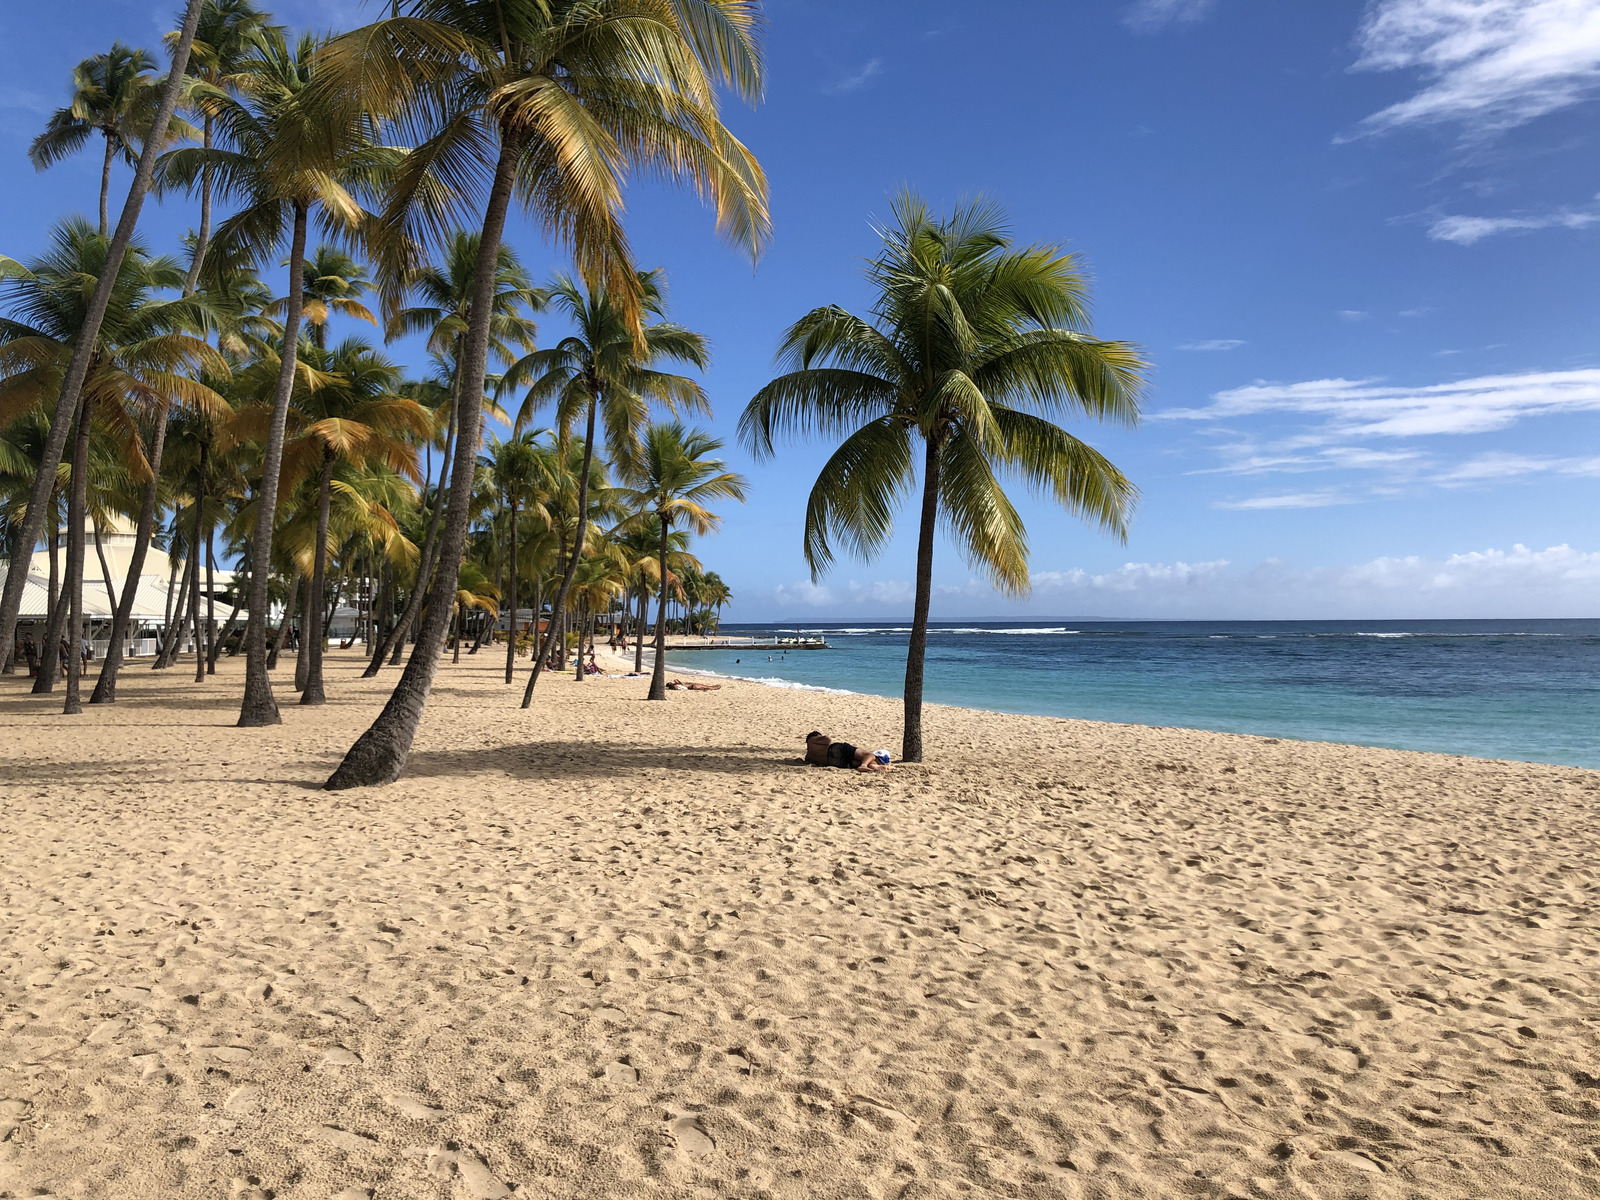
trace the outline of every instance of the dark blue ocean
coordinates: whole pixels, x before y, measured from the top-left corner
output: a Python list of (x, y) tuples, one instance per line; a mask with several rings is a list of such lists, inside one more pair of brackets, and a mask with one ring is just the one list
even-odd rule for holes
[[(927, 654), (927, 700), (989, 710), (1204, 729), (1600, 768), (1600, 620), (1539, 621), (1115, 622), (1111, 621), (935, 623)], [(668, 653), (672, 666), (781, 684), (897, 696), (901, 691), (909, 629), (903, 625), (861, 623), (846, 625), (724, 625), (724, 635), (825, 636), (832, 649), (770, 654), (736, 650)]]

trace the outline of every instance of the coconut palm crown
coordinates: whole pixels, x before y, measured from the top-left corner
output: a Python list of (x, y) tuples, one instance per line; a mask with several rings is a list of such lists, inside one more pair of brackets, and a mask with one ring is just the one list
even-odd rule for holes
[(1027, 532), (1001, 481), (1008, 476), (1118, 536), (1124, 535), (1137, 490), (1106, 457), (1053, 422), (1072, 415), (1131, 425), (1138, 420), (1144, 361), (1135, 345), (1090, 336), (1087, 280), (1079, 261), (1051, 246), (1015, 247), (1000, 209), (981, 201), (961, 205), (947, 218), (938, 218), (909, 190), (894, 199), (894, 224), (880, 230), (884, 249), (865, 269), (877, 297), (869, 320), (832, 306), (814, 309), (786, 331), (778, 359), (788, 370), (757, 392), (740, 419), (740, 438), (759, 459), (772, 456), (780, 436), (843, 438), (810, 490), (802, 546), (814, 579), (827, 572), (838, 546), (867, 559), (887, 546), (898, 504), (913, 492), (920, 466), (922, 485), (914, 614), (905, 685), (904, 760), (920, 762), (922, 683), (936, 525), (942, 525), (960, 552), (1004, 594), (1024, 595), (1029, 589)]

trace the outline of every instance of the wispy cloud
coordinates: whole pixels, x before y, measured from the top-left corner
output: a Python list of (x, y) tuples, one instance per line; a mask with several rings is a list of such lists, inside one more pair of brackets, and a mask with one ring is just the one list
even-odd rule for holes
[(1600, 367), (1565, 371), (1489, 376), (1415, 388), (1389, 386), (1378, 380), (1327, 379), (1288, 384), (1262, 383), (1216, 393), (1211, 404), (1201, 408), (1167, 410), (1154, 415), (1159, 419), (1222, 420), (1257, 414), (1290, 413), (1322, 417), (1322, 427), (1300, 441), (1306, 445), (1364, 437), (1411, 437), (1442, 434), (1473, 434), (1505, 428), (1524, 418), (1541, 415), (1600, 411)]
[(1356, 499), (1336, 491), (1319, 491), (1259, 496), (1233, 501), (1220, 501), (1213, 504), (1215, 508), (1233, 510), (1272, 510), (1317, 508), (1354, 503)]
[(1545, 474), (1600, 477), (1600, 457), (1546, 457), (1499, 452), (1494, 452), (1476, 457), (1434, 477), (1434, 481), (1446, 486), (1459, 486)]
[(1366, 310), (1360, 310), (1346, 309), (1344, 310), (1339, 310), (1338, 315), (1341, 320), (1350, 323), (1357, 323), (1365, 321), (1369, 319), (1372, 313)]
[(1230, 351), (1246, 344), (1245, 340), (1235, 339), (1208, 339), (1178, 345), (1177, 349), (1184, 351), (1213, 352)]
[(1033, 609), (1050, 612), (1090, 611), (1172, 616), (1302, 618), (1350, 616), (1371, 619), (1414, 617), (1553, 617), (1589, 615), (1600, 578), (1600, 551), (1582, 551), (1564, 543), (1538, 551), (1517, 543), (1508, 548), (1485, 548), (1435, 558), (1418, 555), (1380, 557), (1354, 564), (1296, 567), (1271, 559), (1245, 568), (1224, 560), (1195, 563), (1128, 563), (1111, 572), (1047, 571), (1035, 573)]
[(1381, 72), (1416, 69), (1430, 81), (1416, 94), (1367, 117), (1356, 132), (1340, 141), (1412, 125), (1464, 124), (1478, 136), (1503, 131), (1579, 102), (1600, 82), (1600, 3), (1595, 0), (1378, 0), (1370, 8), (1356, 38), (1361, 52), (1352, 69)]
[(1584, 210), (1568, 208), (1540, 215), (1500, 217), (1446, 216), (1435, 221), (1428, 229), (1428, 237), (1433, 240), (1450, 242), (1462, 245), (1471, 245), (1485, 238), (1504, 233), (1533, 231), (1553, 228), (1580, 229), (1600, 222), (1600, 208)]
[(882, 58), (874, 57), (861, 66), (822, 88), (823, 93), (829, 95), (840, 95), (858, 91), (883, 72)]
[(1123, 10), (1122, 21), (1126, 27), (1138, 33), (1156, 33), (1176, 25), (1194, 24), (1204, 19), (1214, 9), (1216, 0), (1137, 0)]

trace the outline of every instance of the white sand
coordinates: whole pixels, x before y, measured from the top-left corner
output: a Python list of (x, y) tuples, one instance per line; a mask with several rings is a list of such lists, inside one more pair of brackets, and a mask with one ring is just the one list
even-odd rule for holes
[(333, 795), (316, 790), (396, 677), (361, 684), (353, 654), (332, 654), (326, 708), (287, 707), (281, 728), (235, 731), (240, 659), (206, 686), (134, 663), (115, 708), (68, 719), (15, 678), (0, 687), (0, 1196), (430, 1200), (466, 1197), (1592, 1197), (1600, 1193), (1599, 772), (1180, 731), (930, 709), (931, 763), (876, 778), (796, 766), (802, 735), (814, 726), (861, 744), (897, 747), (897, 703), (735, 684), (646, 704), (644, 680), (545, 680), (528, 714), (499, 679), (499, 656), (445, 663), (406, 779), (390, 788)]

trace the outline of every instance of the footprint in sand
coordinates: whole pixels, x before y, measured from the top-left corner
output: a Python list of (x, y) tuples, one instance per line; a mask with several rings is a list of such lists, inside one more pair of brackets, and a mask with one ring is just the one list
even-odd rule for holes
[(681, 1153), (692, 1160), (700, 1161), (708, 1158), (715, 1152), (715, 1143), (700, 1123), (698, 1114), (683, 1109), (669, 1109), (667, 1120), (668, 1131), (674, 1138)]
[(513, 1195), (512, 1190), (496, 1177), (486, 1164), (468, 1152), (451, 1150), (442, 1146), (436, 1146), (427, 1155), (427, 1167), (430, 1174), (441, 1182), (447, 1182), (453, 1173), (457, 1175), (471, 1200), (502, 1200)]
[(341, 1046), (334, 1046), (325, 1051), (321, 1059), (323, 1067), (334, 1067), (357, 1066), (363, 1065), (363, 1061), (359, 1055)]
[(4, 1142), (14, 1134), (23, 1122), (30, 1118), (32, 1110), (32, 1102), (24, 1099), (0, 1099), (0, 1142)]
[(604, 1074), (607, 1083), (612, 1086), (632, 1086), (638, 1082), (638, 1070), (625, 1062), (617, 1061), (607, 1065)]
[(223, 1103), (224, 1112), (235, 1115), (258, 1115), (265, 1111), (265, 1095), (259, 1087), (247, 1084), (234, 1089)]
[(449, 1115), (444, 1109), (431, 1106), (416, 1098), (402, 1095), (388, 1095), (383, 1097), (384, 1101), (402, 1115), (416, 1121), (437, 1122)]
[(222, 1062), (237, 1063), (249, 1060), (252, 1056), (252, 1051), (245, 1047), (229, 1045), (219, 1045), (217, 1046), (205, 1046), (201, 1048), (206, 1054)]
[(259, 1186), (259, 1181), (252, 1178), (235, 1177), (230, 1180), (230, 1192), (231, 1200), (271, 1200), (272, 1193)]
[(377, 1153), (381, 1148), (376, 1138), (371, 1135), (361, 1134), (330, 1125), (318, 1125), (312, 1134), (312, 1140), (333, 1146), (348, 1152), (365, 1153)]
[(371, 1189), (359, 1186), (352, 1186), (342, 1190), (334, 1195), (330, 1200), (371, 1200), (373, 1193)]

